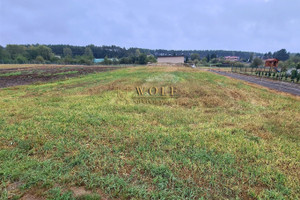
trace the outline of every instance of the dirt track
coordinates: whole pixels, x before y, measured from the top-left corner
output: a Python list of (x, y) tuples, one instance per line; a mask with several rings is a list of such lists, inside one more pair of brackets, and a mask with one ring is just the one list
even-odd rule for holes
[(117, 69), (120, 67), (86, 66), (43, 66), (41, 67), (31, 67), (0, 69), (0, 88), (3, 88), (13, 86), (30, 84), (38, 82), (44, 82), (72, 77), (78, 76), (90, 73), (107, 71)]
[(253, 76), (238, 74), (229, 72), (213, 70), (208, 70), (210, 71), (218, 74), (223, 75), (237, 79), (243, 80), (248, 82), (253, 83), (272, 89), (283, 92), (289, 93), (295, 95), (300, 96), (300, 85), (298, 84), (290, 83), (276, 80), (272, 80), (265, 78), (261, 78)]

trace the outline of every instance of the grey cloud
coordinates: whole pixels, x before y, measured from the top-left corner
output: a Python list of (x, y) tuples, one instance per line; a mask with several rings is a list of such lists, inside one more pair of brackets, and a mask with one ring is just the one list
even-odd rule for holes
[(79, 1), (63, 0), (42, 1), (34, 0), (0, 0), (0, 44), (28, 44), (32, 43), (51, 44), (63, 44), (86, 45), (90, 44), (101, 45), (117, 45), (123, 47), (132, 47), (174, 49), (215, 49), (242, 50), (262, 52), (275, 51), (284, 48), (292, 52), (300, 52), (300, 14), (298, 10), (300, 6), (300, 2), (296, 0), (213, 0), (191, 0), (187, 1), (181, 0), (154, 0), (150, 1), (144, 0), (102, 0), (98, 1), (92, 0)]

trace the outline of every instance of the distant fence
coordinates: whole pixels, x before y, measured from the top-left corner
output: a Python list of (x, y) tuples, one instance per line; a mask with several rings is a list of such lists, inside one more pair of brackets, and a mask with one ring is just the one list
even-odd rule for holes
[(282, 72), (277, 70), (276, 68), (266, 67), (236, 67), (232, 66), (231, 68), (231, 72), (236, 73), (251, 75), (262, 77), (270, 78), (276, 80), (281, 80), (295, 82), (299, 82), (300, 78), (300, 73), (295, 73), (290, 74), (286, 72)]
[(197, 66), (213, 67), (226, 67), (230, 68), (232, 65), (233, 64), (228, 64), (216, 63), (212, 64), (208, 63), (203, 64), (201, 63), (202, 64), (197, 64)]

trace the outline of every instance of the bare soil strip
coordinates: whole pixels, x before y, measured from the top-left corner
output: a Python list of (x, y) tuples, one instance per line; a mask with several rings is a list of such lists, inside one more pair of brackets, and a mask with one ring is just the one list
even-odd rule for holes
[(252, 83), (256, 84), (275, 90), (279, 91), (284, 92), (295, 95), (300, 96), (300, 85), (292, 83), (289, 83), (281, 81), (276, 80), (272, 80), (265, 78), (258, 77), (246, 75), (239, 74), (228, 72), (223, 71), (209, 70), (209, 71), (222, 75), (237, 79)]
[(102, 72), (121, 68), (119, 67), (87, 66), (64, 66), (66, 67), (58, 66), (42, 66), (40, 67), (28, 67), (0, 69), (0, 88), (2, 88), (21, 85), (25, 85), (34, 83), (39, 82), (44, 82), (62, 79), (69, 77), (74, 77), (86, 74), (98, 72)]

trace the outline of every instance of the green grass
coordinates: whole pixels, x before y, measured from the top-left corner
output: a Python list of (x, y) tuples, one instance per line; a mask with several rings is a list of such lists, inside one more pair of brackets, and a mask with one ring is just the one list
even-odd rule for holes
[[(37, 85), (32, 85), (1, 89), (0, 98), (0, 199), (13, 198), (17, 199), (26, 194), (32, 194), (49, 199), (90, 199), (107, 198), (134, 199), (294, 199), (299, 199), (300, 189), (300, 148), (299, 144), (300, 126), (300, 98), (275, 93), (259, 87), (253, 87), (242, 82), (207, 72), (186, 68), (138, 67), (93, 74), (75, 78)], [(178, 98), (168, 105), (134, 104), (131, 97), (135, 92), (135, 86), (171, 86), (177, 87)], [(85, 197), (73, 197), (70, 187), (83, 187), (92, 194)], [(13, 183), (21, 183), (17, 190), (10, 189)], [(118, 88), (125, 96), (121, 99), (117, 97)]]
[(79, 72), (77, 71), (70, 71), (66, 72), (62, 72), (53, 74), (54, 75), (64, 75), (75, 74)]
[(14, 76), (21, 75), (21, 72), (10, 72), (12, 73), (8, 73), (0, 74), (0, 78), (1, 77)]

